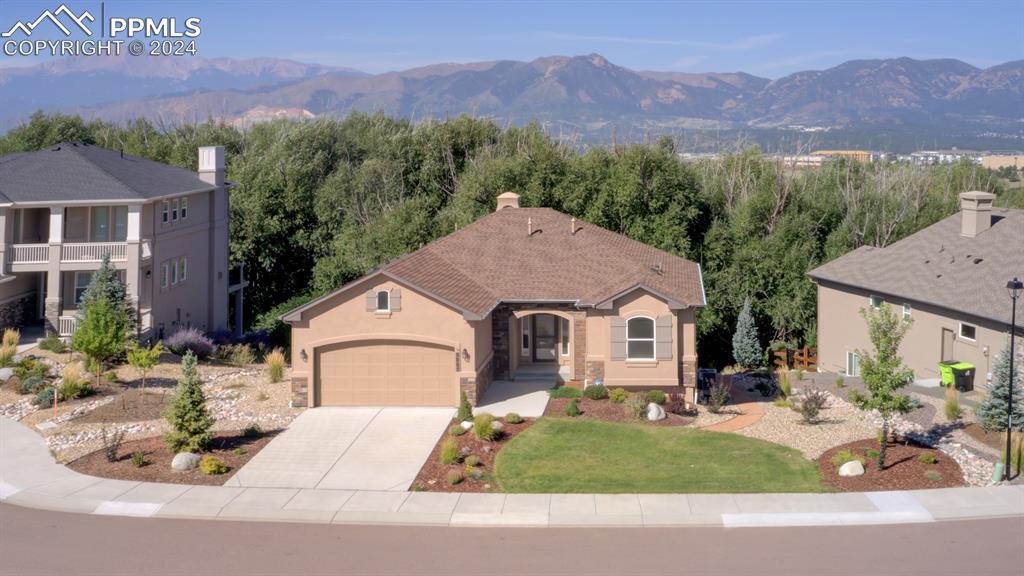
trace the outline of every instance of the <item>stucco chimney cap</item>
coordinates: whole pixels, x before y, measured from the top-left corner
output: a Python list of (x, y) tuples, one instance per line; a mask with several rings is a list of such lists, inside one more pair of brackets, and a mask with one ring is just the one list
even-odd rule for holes
[(496, 211), (506, 208), (519, 208), (519, 201), (520, 197), (518, 194), (511, 192), (506, 192), (499, 195), (497, 199)]

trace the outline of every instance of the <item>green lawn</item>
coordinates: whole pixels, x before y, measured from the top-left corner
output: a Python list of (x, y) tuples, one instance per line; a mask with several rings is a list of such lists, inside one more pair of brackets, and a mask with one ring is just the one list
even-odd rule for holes
[(824, 492), (816, 466), (795, 450), (775, 444), (738, 435), (672, 427), (662, 427), (543, 417), (508, 443), (498, 454), (495, 467), (499, 484), (506, 492), (563, 493), (688, 493)]

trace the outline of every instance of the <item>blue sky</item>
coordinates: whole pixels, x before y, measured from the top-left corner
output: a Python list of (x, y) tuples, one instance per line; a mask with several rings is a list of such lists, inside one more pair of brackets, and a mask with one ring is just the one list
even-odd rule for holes
[[(390, 2), (193, 0), (171, 2), (107, 0), (106, 13), (129, 16), (200, 16), (204, 33), (197, 44), (202, 57), (278, 57), (352, 67), (374, 73), (442, 62), (464, 62), (500, 59), (527, 60), (542, 56), (599, 53), (613, 62), (634, 69), (691, 71), (743, 71), (774, 78), (799, 70), (825, 68), (850, 59), (907, 56), (918, 58), (954, 57), (981, 67), (1024, 58), (1024, 0), (997, 2), (854, 1), (720, 2)], [(33, 17), (46, 8), (56, 8), (61, 0), (46, 2), (0, 0), (0, 27), (6, 29), (13, 20)], [(98, 10), (99, 1), (69, 1), (68, 6)]]

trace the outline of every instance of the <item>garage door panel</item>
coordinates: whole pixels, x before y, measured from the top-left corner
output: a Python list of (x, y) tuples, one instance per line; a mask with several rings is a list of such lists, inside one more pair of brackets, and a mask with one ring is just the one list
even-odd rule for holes
[(454, 352), (448, 348), (411, 342), (377, 341), (354, 342), (317, 351), (317, 393), (320, 405), (350, 405), (451, 406), (456, 402), (456, 386)]

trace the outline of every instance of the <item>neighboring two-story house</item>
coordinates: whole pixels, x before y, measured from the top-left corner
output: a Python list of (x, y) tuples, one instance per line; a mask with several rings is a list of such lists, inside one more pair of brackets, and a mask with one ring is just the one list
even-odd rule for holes
[(168, 335), (182, 325), (210, 331), (228, 328), (229, 289), (235, 292), (240, 310), (241, 291), (229, 285), (228, 225), (229, 221), (228, 199), (230, 184), (225, 181), (223, 147), (200, 147), (198, 173), (86, 144), (64, 143), (38, 151), (0, 156), (0, 326), (27, 326), (42, 321), (48, 331), (67, 337), (75, 330), (77, 306), (84, 290), (106, 253), (119, 271), (138, 310), (140, 337)]
[[(989, 378), (996, 355), (1007, 346), (1011, 319), (1011, 300), (1006, 288), (1008, 280), (1024, 276), (1024, 210), (993, 208), (994, 194), (974, 191), (961, 194), (961, 212), (884, 248), (863, 246), (808, 273), (818, 286), (818, 369), (860, 376), (860, 350), (871, 350), (865, 322), (858, 311), (888, 302), (903, 318), (914, 321), (901, 346), (902, 357), (917, 379), (938, 379), (940, 361), (956, 360), (976, 365), (975, 385), (984, 386)], [(1024, 310), (1018, 310), (1016, 331), (1024, 337)]]

